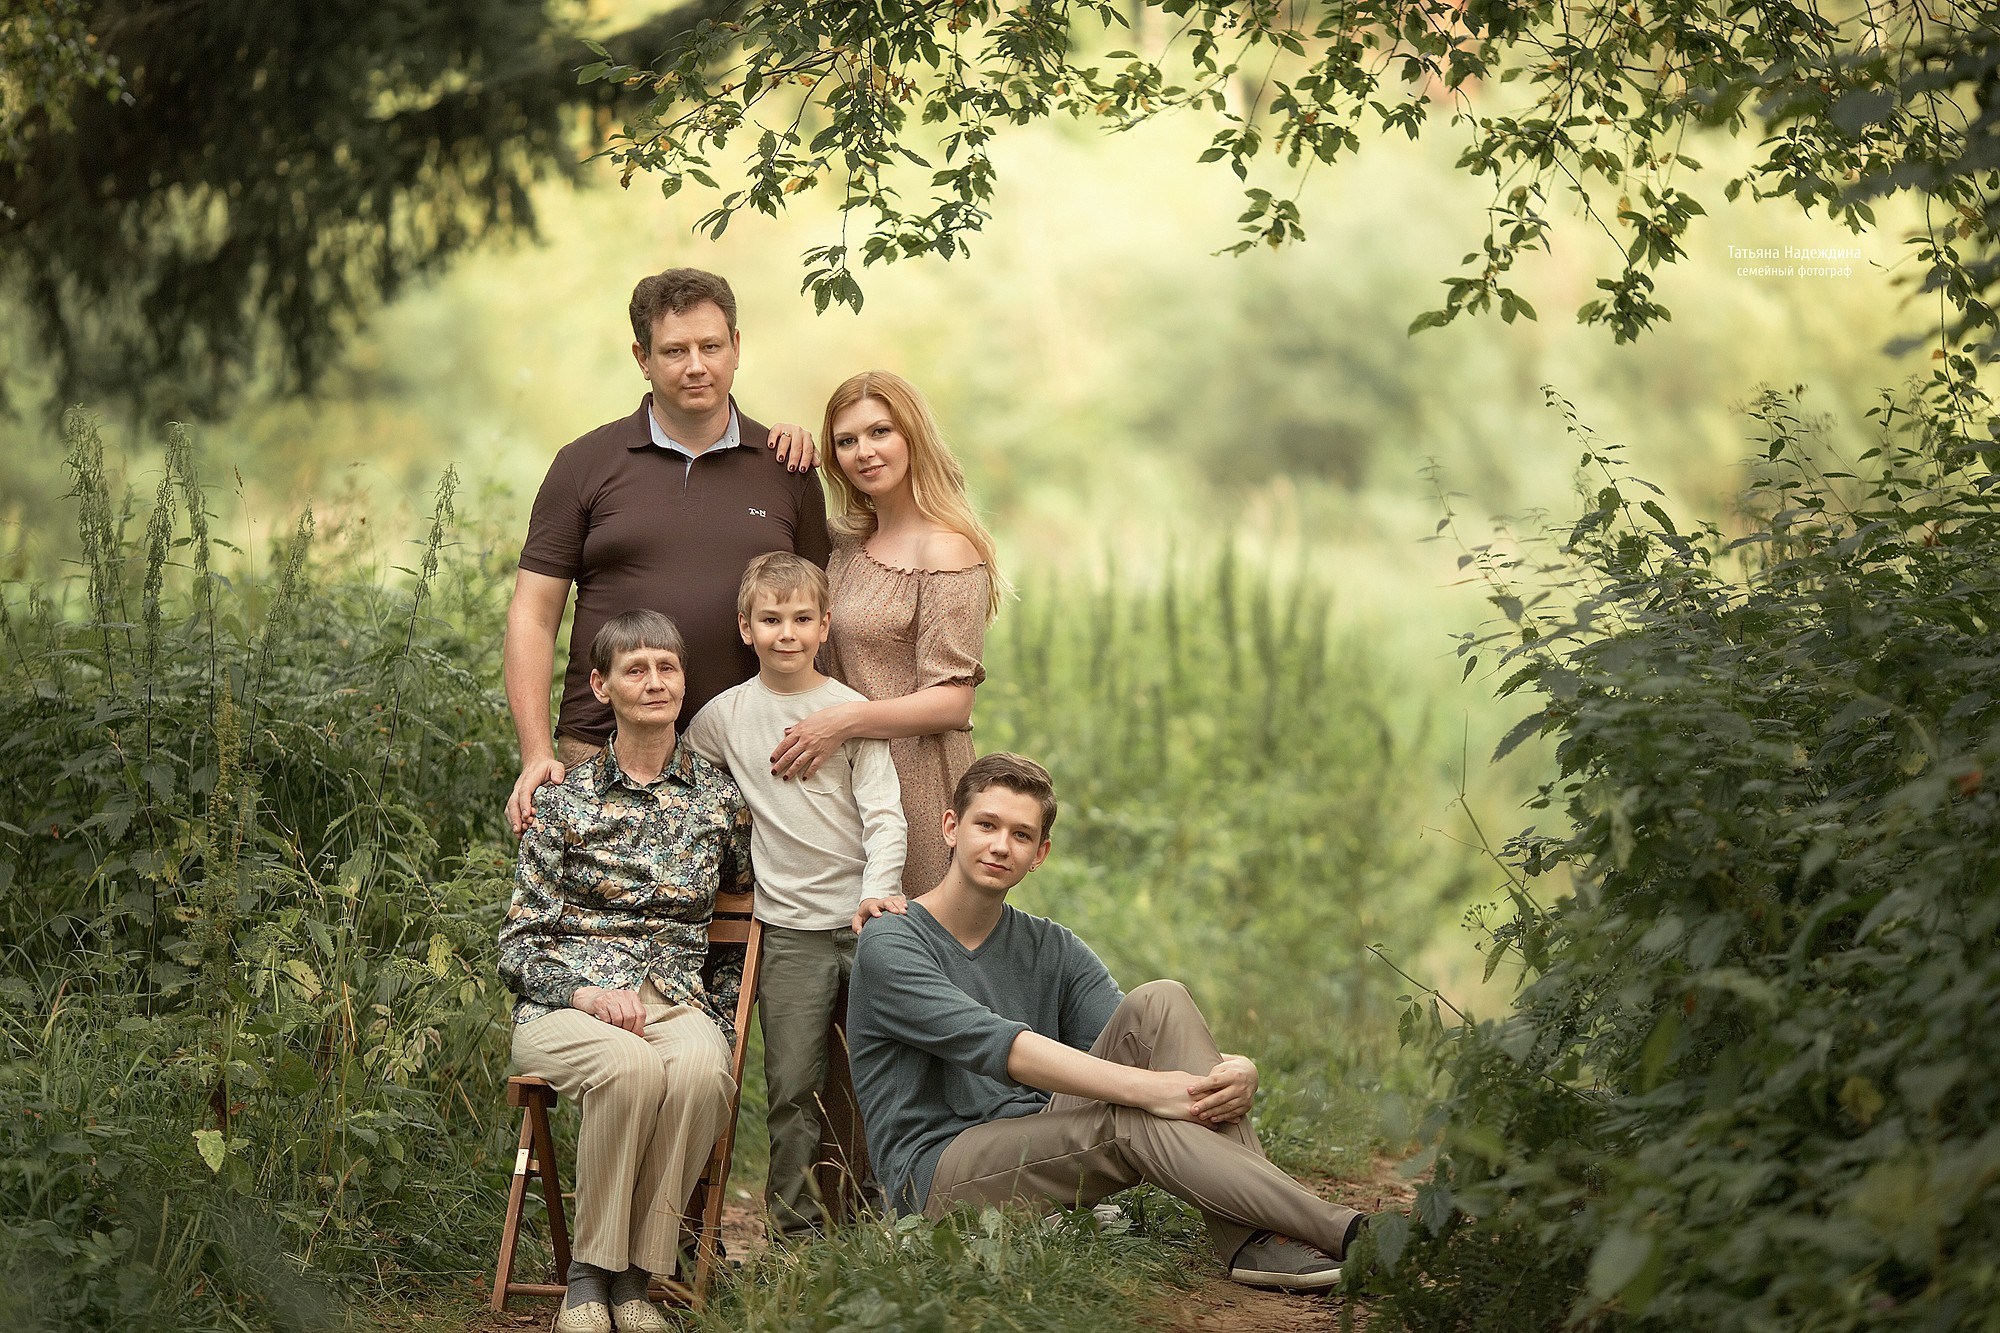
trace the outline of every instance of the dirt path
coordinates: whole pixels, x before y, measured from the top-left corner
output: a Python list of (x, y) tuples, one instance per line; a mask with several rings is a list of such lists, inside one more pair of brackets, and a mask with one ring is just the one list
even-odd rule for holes
[[(1246, 1288), (1217, 1275), (1205, 1277), (1201, 1286), (1191, 1293), (1176, 1293), (1169, 1308), (1160, 1311), (1157, 1327), (1164, 1333), (1328, 1333), (1339, 1328), (1345, 1297), (1295, 1296)], [(1369, 1212), (1409, 1208), (1414, 1200), (1415, 1183), (1399, 1177), (1395, 1160), (1377, 1157), (1368, 1178), (1360, 1182), (1309, 1180), (1316, 1192)], [(1364, 1304), (1354, 1305), (1354, 1328), (1368, 1329), (1371, 1314)]]
[[(1252, 1290), (1212, 1274), (1191, 1292), (1175, 1292), (1161, 1303), (1152, 1320), (1160, 1333), (1330, 1333), (1338, 1328), (1345, 1297), (1310, 1297)], [(1370, 1212), (1410, 1207), (1416, 1186), (1398, 1175), (1395, 1161), (1378, 1157), (1367, 1179), (1357, 1182), (1318, 1179), (1307, 1181), (1317, 1192)], [(414, 1333), (518, 1333), (522, 1329), (547, 1328), (552, 1307), (548, 1302), (531, 1300), (501, 1315), (487, 1311), (406, 1325)], [(731, 1254), (748, 1258), (763, 1246), (761, 1226), (752, 1210), (733, 1201), (724, 1207), (724, 1241)], [(1355, 1307), (1355, 1328), (1369, 1328), (1369, 1312), (1364, 1305)]]

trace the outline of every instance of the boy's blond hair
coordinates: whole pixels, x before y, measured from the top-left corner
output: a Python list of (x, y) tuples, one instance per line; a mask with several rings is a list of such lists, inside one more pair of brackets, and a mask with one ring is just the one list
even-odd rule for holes
[(748, 622), (758, 594), (763, 593), (778, 597), (800, 592), (809, 594), (821, 615), (825, 615), (829, 608), (830, 592), (825, 572), (811, 561), (790, 552), (772, 551), (754, 558), (747, 566), (740, 582), (737, 606), (739, 617)]

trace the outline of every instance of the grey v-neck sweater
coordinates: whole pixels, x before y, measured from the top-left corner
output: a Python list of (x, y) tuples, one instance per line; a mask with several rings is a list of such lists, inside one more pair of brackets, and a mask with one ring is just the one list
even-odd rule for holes
[(893, 1206), (905, 1213), (922, 1210), (939, 1159), (953, 1138), (971, 1126), (1039, 1111), (1049, 1097), (1007, 1077), (1007, 1058), (1015, 1037), (1026, 1029), (1088, 1051), (1124, 996), (1097, 956), (1068, 929), (1052, 921), (1004, 906), (1000, 922), (976, 950), (966, 948), (917, 901), (905, 916), (885, 915), (868, 922), (860, 937), (850, 990), (848, 1030), (853, 1075), (872, 1162)]

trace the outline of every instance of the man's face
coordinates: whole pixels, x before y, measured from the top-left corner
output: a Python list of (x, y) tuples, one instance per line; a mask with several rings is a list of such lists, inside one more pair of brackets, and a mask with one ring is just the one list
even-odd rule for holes
[(633, 343), (634, 356), (652, 387), (656, 402), (671, 415), (690, 418), (701, 417), (726, 404), (740, 358), (740, 337), (730, 329), (720, 306), (705, 301), (681, 313), (663, 313), (655, 322), (650, 350)]
[(639, 730), (672, 725), (678, 718), (686, 684), (679, 656), (671, 650), (643, 647), (615, 655), (608, 677), (593, 669), (589, 685), (599, 701), (611, 705), (619, 730)]
[(991, 786), (973, 796), (962, 818), (947, 809), (943, 824), (944, 841), (952, 851), (954, 865), (969, 884), (1003, 894), (1046, 858), (1051, 844), (1042, 834), (1042, 809), (1038, 798), (1000, 786)]
[(779, 594), (760, 591), (755, 598), (749, 618), (739, 617), (739, 632), (744, 642), (754, 648), (762, 668), (780, 676), (794, 676), (811, 670), (817, 651), (825, 639), (830, 620), (828, 613), (819, 607), (809, 592), (803, 589)]

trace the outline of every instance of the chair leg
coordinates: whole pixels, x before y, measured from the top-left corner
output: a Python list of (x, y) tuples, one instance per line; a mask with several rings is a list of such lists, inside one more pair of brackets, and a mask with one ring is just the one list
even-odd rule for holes
[(717, 1264), (723, 1207), (726, 1194), (731, 1136), (726, 1129), (724, 1138), (697, 1187), (698, 1211), (696, 1222), (695, 1268), (691, 1275), (692, 1308), (699, 1310), (706, 1300)]
[(524, 1108), (514, 1171), (509, 1190), (508, 1202), (490, 1306), (496, 1312), (505, 1310), (509, 1285), (516, 1256), (530, 1165), (533, 1109)]
[(570, 1245), (562, 1196), (555, 1147), (545, 1104), (531, 1103), (527, 1113), (533, 1132), (534, 1154), (547, 1212), (557, 1284), (564, 1283), (571, 1262)]

